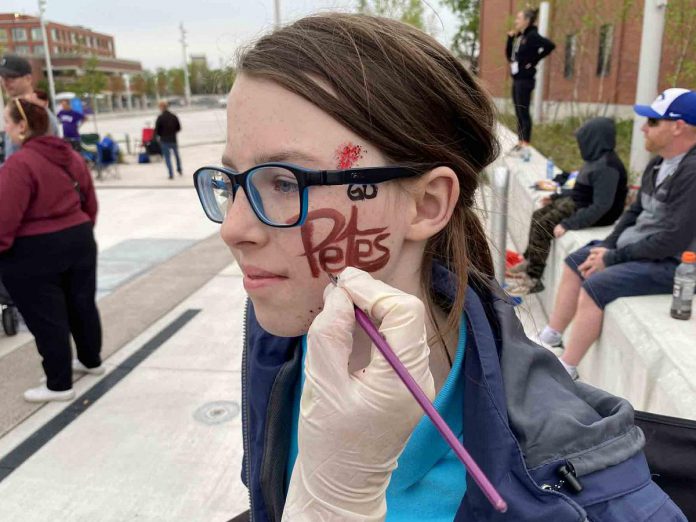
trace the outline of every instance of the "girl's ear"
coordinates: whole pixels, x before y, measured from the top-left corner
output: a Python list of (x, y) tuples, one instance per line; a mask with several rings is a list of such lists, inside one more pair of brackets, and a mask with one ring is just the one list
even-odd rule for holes
[(435, 235), (447, 225), (459, 198), (460, 191), (458, 178), (452, 169), (444, 166), (440, 166), (420, 176), (409, 190), (415, 201), (416, 212), (408, 227), (405, 238), (414, 241), (424, 241)]

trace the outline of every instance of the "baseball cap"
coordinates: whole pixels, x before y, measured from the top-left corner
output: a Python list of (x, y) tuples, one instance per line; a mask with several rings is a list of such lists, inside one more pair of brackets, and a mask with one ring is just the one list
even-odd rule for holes
[(13, 78), (27, 75), (32, 73), (32, 69), (28, 60), (19, 56), (11, 54), (5, 54), (0, 60), (0, 76)]
[(650, 118), (661, 119), (676, 120), (680, 119), (691, 125), (696, 125), (696, 92), (681, 88), (669, 88), (664, 91), (655, 99), (651, 105), (634, 105), (634, 110), (638, 115)]

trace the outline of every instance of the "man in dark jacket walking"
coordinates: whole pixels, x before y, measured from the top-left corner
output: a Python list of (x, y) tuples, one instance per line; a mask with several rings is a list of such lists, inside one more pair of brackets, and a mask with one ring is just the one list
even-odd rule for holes
[(170, 152), (173, 152), (176, 160), (176, 166), (178, 174), (182, 176), (182, 168), (178, 148), (176, 135), (182, 129), (178, 117), (168, 110), (168, 104), (164, 101), (160, 101), (159, 106), (161, 113), (156, 120), (155, 129), (155, 134), (159, 139), (162, 151), (162, 156), (164, 157), (170, 179), (174, 179), (171, 161)]
[(531, 99), (531, 94), (535, 86), (536, 65), (555, 49), (555, 44), (539, 34), (536, 24), (538, 9), (528, 8), (518, 12), (515, 21), (515, 30), (508, 33), (506, 49), (506, 57), (510, 65), (511, 74), (513, 79), (512, 98), (517, 120), (518, 144), (514, 147), (513, 152), (523, 152), (523, 148), (529, 145), (531, 140), (532, 122), (529, 110)]
[(559, 238), (568, 230), (576, 230), (589, 227), (611, 225), (622, 214), (627, 193), (627, 176), (625, 167), (615, 151), (616, 139), (616, 128), (613, 120), (603, 117), (590, 119), (574, 133), (584, 162), (579, 171), (573, 187), (549, 198), (544, 206), (533, 213), (530, 226), (529, 239), (523, 262), (509, 270), (506, 275), (516, 279), (515, 284), (508, 293), (519, 296), (542, 291), (544, 287), (541, 281), (553, 238)]
[(560, 360), (571, 375), (577, 376), (576, 367), (592, 344), (600, 337), (604, 306), (621, 297), (671, 293), (675, 271), (681, 255), (696, 240), (696, 91), (673, 88), (665, 91), (649, 106), (636, 105), (633, 110), (648, 119), (642, 128), (646, 149), (657, 155), (645, 168), (637, 200), (624, 213), (612, 232), (604, 241), (594, 241), (566, 257), (553, 311), (549, 322), (540, 335), (540, 341), (552, 346), (560, 346), (563, 332), (572, 320), (575, 325)]

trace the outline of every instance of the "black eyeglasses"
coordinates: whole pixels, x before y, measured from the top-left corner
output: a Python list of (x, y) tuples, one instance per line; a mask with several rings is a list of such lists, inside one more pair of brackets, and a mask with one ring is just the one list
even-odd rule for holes
[(241, 186), (258, 219), (269, 226), (285, 228), (302, 225), (307, 217), (308, 207), (307, 188), (314, 185), (376, 184), (391, 180), (419, 175), (421, 171), (410, 167), (398, 166), (373, 167), (339, 170), (313, 170), (286, 163), (264, 163), (256, 166), (242, 173), (237, 173), (227, 168), (208, 166), (198, 169), (194, 174), (194, 184), (204, 210), (208, 218), (217, 223), (222, 223), (226, 214), (228, 206), (234, 199), (237, 189)]

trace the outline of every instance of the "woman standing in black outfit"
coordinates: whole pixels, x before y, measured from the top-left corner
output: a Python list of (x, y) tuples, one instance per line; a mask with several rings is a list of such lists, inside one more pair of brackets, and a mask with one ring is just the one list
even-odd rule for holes
[(514, 24), (515, 30), (508, 33), (506, 49), (506, 56), (509, 63), (513, 80), (512, 93), (512, 98), (517, 119), (518, 144), (514, 147), (513, 151), (519, 151), (528, 146), (531, 139), (532, 122), (529, 110), (532, 92), (535, 86), (536, 65), (555, 49), (555, 44), (539, 34), (536, 25), (538, 9), (527, 8), (517, 13)]
[[(103, 374), (100, 356), (102, 338), (100, 320), (95, 301), (97, 249), (93, 233), (97, 210), (97, 200), (90, 173), (81, 157), (63, 139), (47, 135), (48, 117), (45, 109), (26, 100), (16, 98), (9, 101), (4, 114), (6, 132), (14, 144), (22, 146), (0, 167), (0, 271), (6, 287), (35, 339), (46, 376), (46, 382), (25, 392), (23, 397), (30, 402), (71, 400), (75, 395), (72, 385), (72, 372)], [(77, 359), (72, 362), (70, 336), (75, 340)]]

